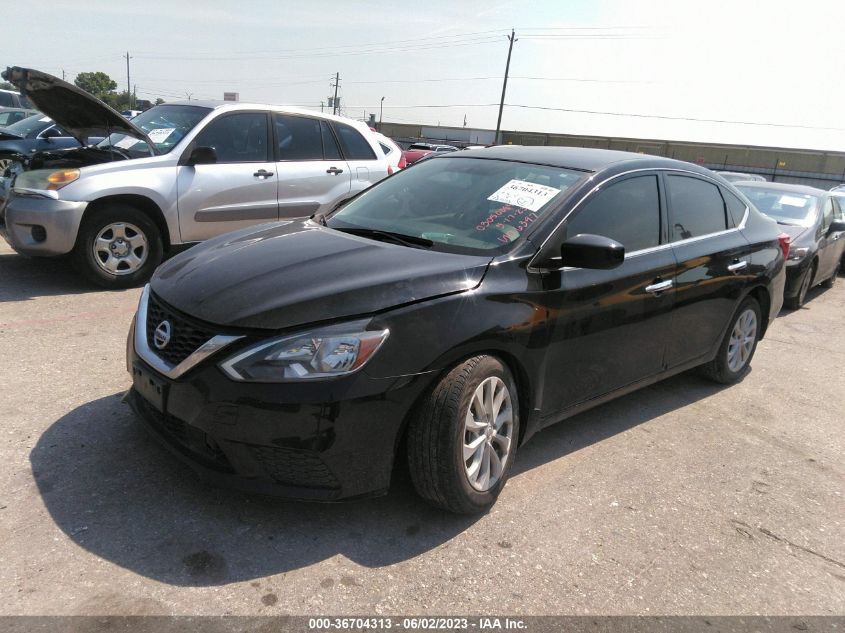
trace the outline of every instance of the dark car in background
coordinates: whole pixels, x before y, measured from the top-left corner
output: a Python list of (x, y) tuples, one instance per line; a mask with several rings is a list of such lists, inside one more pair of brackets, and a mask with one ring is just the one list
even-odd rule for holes
[(385, 492), (396, 460), (407, 460), (416, 490), (432, 504), (459, 513), (483, 512), (493, 504), (508, 477), (518, 446), (544, 427), (637, 388), (695, 367), (717, 382), (731, 383), (745, 376), (757, 344), (782, 304), (785, 263), (777, 225), (750, 206), (740, 193), (702, 167), (669, 159), (594, 149), (506, 147), (458, 152), (394, 174), (330, 213), (242, 230), (212, 239), (163, 263), (144, 290), (127, 342), (127, 367), (134, 380), (126, 399), (153, 434), (207, 478), (243, 489), (326, 501)]
[(30, 109), (20, 108), (6, 108), (0, 107), (0, 128), (6, 127), (26, 118), (38, 114), (38, 111)]
[(41, 151), (79, 147), (80, 143), (51, 119), (41, 114), (36, 114), (0, 129), (0, 176), (4, 175), (7, 169), (22, 169), (32, 155)]
[(788, 308), (797, 309), (803, 306), (809, 289), (820, 283), (832, 288), (837, 278), (845, 247), (845, 222), (842, 211), (841, 199), (827, 191), (803, 185), (775, 183), (754, 183), (747, 182), (736, 185), (760, 211), (776, 221), (791, 240), (786, 264), (787, 274), (784, 302)]

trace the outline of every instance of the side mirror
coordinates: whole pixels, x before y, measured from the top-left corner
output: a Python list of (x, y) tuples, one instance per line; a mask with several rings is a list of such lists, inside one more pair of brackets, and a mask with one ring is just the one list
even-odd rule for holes
[(625, 250), (623, 245), (607, 237), (589, 234), (579, 234), (563, 242), (561, 249), (561, 261), (563, 266), (590, 269), (610, 269), (618, 267), (624, 262)]
[(833, 221), (830, 225), (828, 229), (829, 233), (840, 232), (845, 232), (845, 219), (839, 219)]
[(202, 146), (194, 148), (187, 159), (184, 164), (188, 166), (206, 164), (215, 164), (217, 161), (217, 156), (216, 151), (213, 147)]

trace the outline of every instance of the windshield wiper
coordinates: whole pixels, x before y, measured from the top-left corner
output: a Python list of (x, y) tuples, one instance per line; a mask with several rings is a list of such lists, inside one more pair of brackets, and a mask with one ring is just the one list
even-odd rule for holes
[(390, 241), (405, 246), (417, 248), (430, 248), (434, 245), (433, 241), (425, 238), (387, 231), (365, 228), (338, 228), (337, 230), (364, 237), (368, 237), (379, 240)]

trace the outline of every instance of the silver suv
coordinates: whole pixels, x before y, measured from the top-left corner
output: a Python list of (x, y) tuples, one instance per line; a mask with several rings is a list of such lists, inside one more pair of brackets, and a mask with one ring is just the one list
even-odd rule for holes
[(85, 92), (54, 77), (30, 69), (10, 68), (2, 76), (19, 87), (37, 107), (78, 139), (104, 135), (100, 144), (71, 150), (39, 152), (30, 158), (23, 172), (8, 175), (6, 200), (0, 208), (0, 232), (17, 252), (38, 256), (57, 256), (70, 253), (81, 272), (92, 281), (113, 289), (136, 285), (147, 279), (169, 249), (260, 223), (305, 216), (332, 209), (388, 174), (388, 163), (370, 129), (364, 123), (305, 110), (243, 103), (193, 101), (158, 105), (130, 121)]

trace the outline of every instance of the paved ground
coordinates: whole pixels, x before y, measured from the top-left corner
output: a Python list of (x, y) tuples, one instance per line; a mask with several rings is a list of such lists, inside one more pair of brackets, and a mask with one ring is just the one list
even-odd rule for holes
[(139, 291), (97, 292), (80, 284), (62, 262), (31, 260), (15, 255), (3, 244), (0, 259), (0, 614), (405, 614), (410, 613), (623, 614), (845, 614), (845, 467), (845, 281), (831, 291), (814, 291), (806, 309), (781, 315), (758, 350), (751, 374), (739, 385), (722, 390), (692, 375), (680, 376), (590, 412), (537, 435), (520, 453), (515, 473), (493, 511), (480, 519), (454, 518), (430, 509), (415, 498), (405, 475), (384, 499), (338, 505), (287, 503), (210, 489), (145, 436), (120, 398), (130, 382), (124, 366), (124, 341)]

